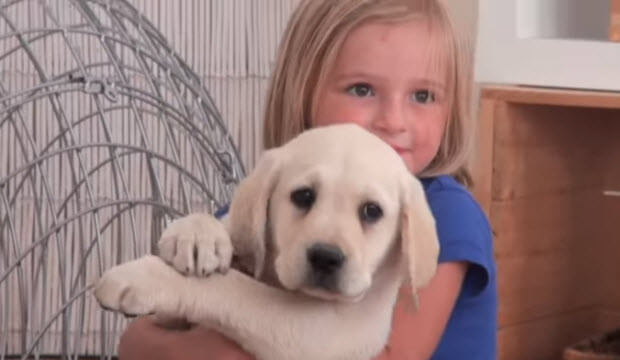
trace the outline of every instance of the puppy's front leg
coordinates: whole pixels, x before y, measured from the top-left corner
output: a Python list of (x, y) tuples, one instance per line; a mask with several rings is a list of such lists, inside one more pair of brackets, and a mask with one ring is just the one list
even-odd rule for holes
[(187, 305), (185, 314), (190, 322), (209, 324), (243, 346), (251, 353), (262, 359), (274, 360), (281, 359), (325, 359), (368, 359), (382, 350), (389, 333), (392, 307), (397, 287), (384, 293), (374, 294), (357, 303), (340, 303), (321, 300), (283, 290), (265, 285), (238, 271), (232, 270), (225, 275), (216, 274), (207, 279), (192, 278), (187, 280), (196, 296), (192, 297), (195, 302)]
[(359, 303), (347, 304), (328, 302), (302, 296), (265, 285), (235, 270), (231, 270), (225, 275), (215, 274), (207, 278), (184, 277), (155, 256), (147, 256), (115, 267), (106, 272), (97, 285), (95, 294), (102, 307), (132, 315), (153, 314), (182, 317), (192, 322), (214, 327), (241, 345), (260, 359), (276, 360), (283, 359), (367, 359), (381, 350), (389, 331), (391, 312), (389, 301), (366, 298)]

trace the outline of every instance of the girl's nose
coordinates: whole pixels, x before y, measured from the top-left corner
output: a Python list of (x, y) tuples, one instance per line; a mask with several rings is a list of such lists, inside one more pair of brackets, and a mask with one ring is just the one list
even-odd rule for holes
[(385, 100), (383, 103), (375, 117), (373, 123), (373, 127), (383, 132), (392, 134), (402, 132), (406, 130), (406, 116), (404, 107), (398, 100)]

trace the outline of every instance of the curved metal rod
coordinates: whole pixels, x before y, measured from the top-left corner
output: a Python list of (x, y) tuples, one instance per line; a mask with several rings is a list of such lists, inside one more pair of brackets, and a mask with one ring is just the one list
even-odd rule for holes
[[(209, 102), (207, 109), (206, 118), (209, 119), (213, 116), (215, 116), (217, 125), (224, 134), (230, 146), (229, 147), (233, 152), (241, 171), (242, 176), (245, 172), (237, 148), (233, 145), (234, 141), (221, 120), (221, 118), (217, 112), (209, 95), (203, 87), (194, 87), (192, 83), (178, 76), (178, 80), (182, 81), (194, 95), (197, 99), (199, 104), (201, 104), (200, 109), (205, 110), (202, 97), (208, 98)], [(169, 69), (165, 67), (168, 65), (162, 62), (156, 57), (151, 57), (149, 53), (140, 51), (140, 55), (148, 56), (150, 60), (154, 61), (164, 68)], [(106, 38), (106, 40), (116, 41), (128, 46), (132, 45), (115, 38)], [(185, 63), (181, 61), (179, 63), (186, 71), (189, 69)], [(116, 63), (107, 63), (104, 65), (113, 65)], [(224, 171), (230, 165), (226, 164)], [(233, 176), (238, 182), (238, 177)], [(166, 84), (162, 82), (158, 85)], [(194, 81), (197, 81), (194, 76)], [(174, 55), (178, 57), (175, 53)]]
[[(178, 153), (177, 147), (174, 141), (174, 137), (171, 135), (171, 131), (167, 122), (163, 122), (166, 135), (166, 139), (171, 145), (173, 158), (177, 161), (180, 161), (180, 157)], [(80, 3), (83, 15), (97, 28), (101, 25), (96, 16), (94, 16), (91, 9), (84, 3)], [(129, 48), (133, 51), (138, 63), (144, 73), (153, 73), (139, 51), (137, 51), (132, 47)], [(127, 30), (116, 16), (115, 12), (110, 9), (109, 15), (115, 26), (122, 30), (120, 32), (122, 37), (128, 39)], [(186, 210), (189, 210), (189, 197), (188, 199), (186, 184), (181, 180), (181, 195), (185, 202)], [(147, 82), (152, 90), (161, 98), (164, 98), (159, 88), (151, 78), (147, 78)], [(117, 54), (108, 47), (104, 40), (100, 40), (107, 53), (114, 58), (118, 59)], [(177, 96), (177, 100), (180, 104), (184, 103)], [(165, 73), (168, 74), (170, 68), (168, 65)], [(193, 147), (191, 140), (189, 145)], [(170, 86), (174, 89), (176, 87)]]
[[(29, 169), (29, 167), (42, 162), (49, 158), (53, 157), (57, 155), (76, 150), (86, 148), (114, 146), (120, 148), (129, 149), (138, 152), (148, 152), (144, 148), (120, 143), (93, 143), (89, 144), (68, 147), (51, 152), (44, 155), (23, 166), (16, 170), (7, 177), (7, 179), (13, 177), (17, 174), (25, 171)], [(150, 152), (151, 155), (161, 161), (175, 168), (197, 184), (201, 184), (201, 182), (194, 176), (186, 170), (181, 168), (179, 164), (163, 156), (156, 153)], [(207, 193), (209, 197), (214, 198), (213, 194), (206, 188), (201, 189)], [(0, 181), (0, 186), (4, 186), (5, 182)]]
[[(0, 12), (0, 17), (3, 17), (8, 26), (16, 32), (15, 36), (23, 48), (31, 63), (35, 69), (41, 81), (46, 82), (48, 77), (45, 71), (35, 57), (29, 44), (21, 33), (18, 32), (14, 23), (8, 18), (4, 12)], [(49, 96), (49, 101), (60, 127), (62, 127), (62, 122), (68, 123), (59, 103), (59, 94)], [(60, 282), (60, 289), (63, 299), (67, 299), (65, 280), (62, 275), (59, 280)], [(94, 197), (92, 189), (88, 181), (86, 185), (88, 198), (92, 201)], [(79, 152), (76, 155), (79, 168), (84, 172), (84, 167), (82, 158)], [(72, 128), (69, 134), (74, 145), (76, 142), (76, 138)], [(74, 182), (77, 177), (74, 167), (70, 167)], [(59, 262), (59, 266), (61, 274), (65, 274), (63, 262)], [(53, 214), (54, 212), (53, 205), (48, 198), (48, 204)], [(96, 227), (98, 222), (97, 218), (93, 213), (92, 217)], [(53, 224), (58, 223), (58, 219), (53, 215)], [(57, 243), (57, 250), (60, 254), (60, 240)], [(66, 353), (66, 344), (63, 342), (63, 349)], [(47, 180), (43, 176), (43, 180), (47, 185)], [(49, 189), (46, 189), (50, 198)], [(65, 328), (62, 330), (66, 332)]]
[[(33, 56), (29, 43), (24, 38), (22, 34), (17, 34), (16, 36), (24, 47), (32, 63), (37, 70), (41, 78), (45, 83), (47, 76), (38, 62)], [(64, 30), (61, 35), (68, 49), (73, 56), (78, 66), (85, 73), (81, 59), (79, 54), (67, 37), (67, 34)], [(65, 281), (66, 265), (62, 262), (58, 262), (60, 274), (60, 292), (64, 302), (68, 297)], [(63, 120), (66, 125), (70, 125), (60, 105), (55, 103), (59, 101), (59, 95), (56, 94), (50, 98), (51, 104), (54, 109), (57, 116), (57, 120)], [(59, 27), (60, 24), (46, 3), (39, 0), (39, 5), (43, 10), (44, 14), (54, 23)], [(94, 205), (94, 193), (89, 180), (85, 181), (87, 197), (90, 203)], [(63, 340), (62, 345), (65, 353), (68, 348), (68, 336), (69, 326), (63, 326)], [(78, 150), (75, 154), (80, 172), (85, 173), (85, 165), (80, 152)], [(71, 138), (66, 141), (73, 144), (77, 143), (73, 129), (70, 127), (68, 133)], [(99, 236), (99, 222), (98, 218), (94, 213), (92, 217), (98, 238)], [(69, 313), (65, 313), (63, 319), (64, 324), (70, 324)], [(70, 166), (74, 184), (77, 178), (73, 166)], [(61, 244), (60, 241), (56, 243), (58, 253), (61, 253)], [(98, 254), (99, 260), (102, 254)], [(73, 158), (69, 157), (72, 163)], [(78, 201), (77, 208), (80, 208)]]
[[(113, 201), (101, 204), (88, 208), (57, 224), (46, 232), (42, 237), (35, 241), (9, 266), (7, 271), (0, 276), (0, 283), (2, 283), (8, 276), (13, 268), (17, 267), (25, 257), (39, 245), (45, 242), (49, 237), (62, 228), (75, 220), (84, 216), (90, 216), (92, 213), (107, 207), (118, 206), (119, 204), (132, 203), (143, 205), (150, 205), (158, 208), (162, 208), (177, 216), (181, 216), (183, 213), (170, 206), (148, 199), (142, 199), (137, 198), (133, 199), (126, 199)], [(102, 273), (103, 269), (100, 269), (100, 273)]]
[[(172, 119), (178, 121), (178, 124), (183, 128), (190, 134), (194, 135), (202, 133), (194, 127), (186, 127), (188, 123), (176, 118), (173, 114), (168, 114)], [(33, 168), (30, 168), (22, 180), (15, 189), (13, 199), (9, 202), (12, 204), (15, 200), (19, 193), (24, 181), (29, 178), (29, 174)], [(47, 144), (41, 151), (42, 154), (45, 154), (48, 149), (56, 142), (67, 129), (64, 130)], [(95, 113), (86, 115), (85, 117), (79, 119), (75, 122), (71, 124), (71, 127), (74, 127), (78, 125), (83, 121), (87, 120), (91, 116), (98, 115)], [(17, 171), (2, 179), (0, 179), (0, 184), (6, 183), (11, 177), (15, 177), (17, 175)], [(205, 148), (208, 156), (213, 160), (213, 157), (218, 155), (214, 154), (212, 155), (209, 150)], [(141, 109), (142, 112), (153, 113), (146, 109)], [(57, 210), (59, 214), (64, 206)], [(168, 108), (165, 108), (164, 111), (168, 111)], [(116, 108), (120, 108), (122, 106), (116, 106)], [(149, 101), (145, 99), (145, 102)], [(215, 166), (218, 163), (214, 163)]]
[[(196, 74), (191, 71), (177, 53), (171, 52), (164, 54), (168, 56), (163, 59), (157, 58), (158, 54), (162, 54), (161, 49), (157, 49), (157, 54), (149, 54), (143, 49), (159, 45), (163, 45), (166, 49), (170, 49), (165, 39), (154, 26), (149, 23), (144, 16), (139, 13), (128, 3), (121, 0), (117, 0), (114, 5), (123, 4), (128, 11), (121, 12), (122, 8), (121, 6), (110, 8), (111, 1), (106, 2), (108, 13), (114, 15), (111, 17), (125, 20), (137, 27), (139, 33), (143, 34), (146, 39), (145, 43), (129, 38), (128, 42), (130, 50), (138, 54), (140, 67), (139, 71), (153, 71), (149, 66), (143, 67), (146, 63), (140, 61), (153, 57), (153, 59), (148, 65), (156, 64), (155, 69), (158, 65), (164, 72), (166, 80), (146, 78), (147, 82), (152, 81), (151, 84), (157, 88), (170, 91), (167, 95), (171, 95), (178, 100), (179, 105), (178, 117), (185, 117), (186, 113), (189, 118), (183, 121), (175, 117), (171, 120), (170, 118), (163, 118), (166, 114), (161, 108), (163, 98), (152, 97), (158, 103), (159, 119), (163, 124), (167, 136), (166, 140), (171, 144), (173, 161), (180, 158), (173, 153), (179, 152), (180, 148), (177, 139), (173, 135), (172, 127), (175, 121), (178, 121), (183, 129), (200, 128), (192, 121), (201, 111), (206, 117), (197, 116), (196, 118), (212, 130), (218, 129), (222, 130), (222, 134), (218, 133), (216, 138), (212, 139), (208, 139), (203, 143), (199, 142), (197, 136), (190, 137), (189, 145), (194, 152), (191, 154), (197, 153), (196, 148), (207, 149), (207, 154), (215, 166), (221, 173), (226, 174), (232, 171), (233, 179), (235, 175), (235, 169), (240, 168), (243, 174), (243, 166), (241, 162), (234, 163), (235, 158), (240, 159), (238, 150), (233, 144), (232, 138), (223, 123), (205, 88), (201, 84)], [(121, 147), (129, 150), (125, 152), (119, 150), (112, 144), (98, 144), (101, 146), (106, 146), (111, 153), (111, 159), (95, 164), (93, 168), (87, 170), (82, 160), (82, 156), (81, 149), (85, 148), (78, 146), (75, 141), (75, 134), (73, 130), (76, 124), (74, 121), (67, 129), (63, 124), (69, 124), (69, 120), (66, 116), (63, 109), (59, 92), (44, 94), (43, 97), (48, 98), (61, 128), (62, 133), (52, 140), (51, 144), (61, 141), (75, 150), (74, 152), (67, 151), (72, 160), (70, 169), (73, 175), (74, 190), (63, 203), (61, 209), (56, 208), (54, 216), (54, 224), (58, 227), (57, 218), (68, 204), (70, 200), (75, 194), (79, 195), (78, 190), (86, 183), (88, 200), (92, 205), (94, 200), (89, 188), (90, 177), (112, 161), (114, 167), (114, 171), (117, 166), (122, 173), (123, 170), (116, 161), (124, 157), (144, 150), (139, 147), (130, 147), (120, 144)], [(142, 141), (147, 147), (146, 157), (150, 156), (149, 147), (142, 116), (145, 111), (138, 111), (135, 99), (139, 98), (130, 86), (126, 86), (125, 90), (130, 102), (129, 108), (133, 112), (139, 127), (140, 134), (142, 135)], [(94, 240), (90, 242), (86, 249), (81, 249), (84, 257), (77, 270), (81, 271), (85, 260), (92, 251), (94, 245), (99, 249), (98, 244), (102, 241), (101, 236), (103, 231), (108, 231), (108, 226), (112, 224), (121, 215), (118, 214), (109, 220), (101, 227), (99, 223), (94, 219), (97, 230)], [(189, 182), (189, 189), (193, 186), (199, 187), (210, 182), (217, 183), (221, 186), (220, 190), (228, 190), (229, 184), (221, 184), (221, 178), (215, 178), (215, 173), (209, 173), (205, 161), (196, 163), (201, 170), (203, 181), (199, 181), (193, 176), (194, 183)], [(123, 67), (115, 53), (113, 48), (107, 49), (106, 46), (109, 42), (119, 42), (119, 40), (115, 39), (107, 33), (98, 38), (100, 42), (108, 52), (108, 57), (118, 60), (106, 65), (115, 67), (118, 74), (125, 74), (129, 67)], [(22, 47), (26, 49), (26, 52), (38, 72), (39, 78), (45, 80), (47, 75), (36, 66), (39, 65), (33, 57), (27, 42), (33, 43), (44, 37), (37, 35), (24, 41), (24, 32), (16, 33), (16, 37), (21, 41)], [(83, 31), (83, 24), (68, 27), (64, 29), (58, 29), (61, 31), (66, 43), (70, 46), (70, 50), (73, 50), (67, 34), (75, 30), (76, 32)], [(90, 114), (86, 115), (89, 119), (95, 116), (100, 115), (104, 129), (106, 125), (104, 111), (109, 112), (109, 108), (104, 109), (99, 97), (95, 97), (100, 114)], [(96, 4), (103, 4), (103, 1), (96, 1), (80, 0), (80, 2), (73, 1), (78, 10), (89, 8), (85, 3)], [(6, 119), (2, 119), (0, 125), (6, 121), (12, 121), (13, 112), (21, 112), (17, 105), (8, 110), (9, 114)], [(84, 277), (80, 278), (78, 274), (68, 285), (70, 292), (73, 292), (77, 284), (80, 280), (84, 281)], [(136, 205), (131, 204), (127, 206), (117, 205), (118, 211), (123, 214), (128, 211), (132, 212)], [(149, 168), (156, 188), (160, 185), (151, 162)], [(182, 176), (185, 174), (179, 174), (179, 179), (181, 179), (181, 190), (185, 195), (186, 179)], [(81, 66), (82, 72), (86, 72), (92, 65), (84, 64), (78, 56), (77, 61), (82, 62)], [(36, 94), (39, 92), (46, 92), (49, 88), (40, 87), (33, 92), (30, 88), (30, 94)], [(44, 164), (37, 159), (32, 161), (25, 161), (31, 163), (35, 163), (34, 167), (40, 168)], [(22, 185), (28, 178), (32, 181), (29, 170), (20, 184), (20, 190)], [(221, 151), (230, 151), (233, 155), (229, 158), (224, 158)], [(18, 99), (15, 101), (34, 101), (31, 99), (20, 99), (13, 96), (4, 100)], [(84, 176), (81, 180), (76, 178), (76, 171), (79, 171)], [(8, 183), (12, 178), (0, 179), (0, 184)], [(1, 9), (4, 9), (13, 4), (18, 2), (13, 0), (8, 6), (6, 2)], [(45, 13), (55, 21), (48, 7)], [(48, 232), (44, 244), (47, 244), (48, 238), (55, 235)], [(48, 204), (53, 211), (54, 207), (50, 201), (50, 196), (47, 198)], [(207, 137), (204, 131), (198, 131), (199, 136)], [(61, 242), (58, 231), (55, 236), (58, 240), (57, 245)], [(117, 33), (128, 38), (122, 31), (123, 26)], [(110, 141), (109, 131), (105, 128), (107, 138)], [(185, 196), (185, 204), (190, 205), (189, 199)], [(68, 348), (65, 341), (63, 348), (66, 352)], [(198, 105), (198, 112), (194, 112), (196, 102)], [(47, 5), (40, 0), (40, 4), (45, 7)], [(24, 174), (24, 171), (18, 171), (18, 175)], [(153, 189), (157, 196), (159, 189)], [(120, 179), (123, 180), (123, 174), (119, 173)], [(80, 219), (89, 214), (84, 214), (79, 217)], [(14, 187), (14, 182), (11, 180), (11, 187)], [(99, 30), (106, 28), (99, 25)], [(93, 210), (95, 217), (98, 210)], [(79, 54), (73, 52), (74, 58)], [(110, 30), (117, 34), (116, 29)], [(79, 221), (80, 229), (83, 222)], [(187, 88), (180, 88), (185, 84)], [(195, 96), (188, 100), (188, 96)], [(40, 337), (36, 339), (35, 343), (39, 341)], [(64, 291), (65, 284), (61, 286)], [(167, 156), (164, 161), (169, 161)], [(4, 112), (0, 109), (0, 115)], [(65, 222), (64, 227), (69, 226)], [(69, 301), (74, 302), (73, 297)], [(66, 335), (67, 326), (64, 332)], [(83, 17), (88, 19), (88, 15)], [(173, 107), (173, 111), (178, 111)], [(45, 149), (50, 149), (47, 145)], [(101, 267), (101, 257), (99, 263)], [(65, 320), (64, 324), (69, 324)], [(34, 350), (34, 345), (30, 350)], [(1, 285), (4, 281), (0, 280)], [(83, 122), (80, 119), (78, 123)], [(158, 197), (160, 200), (164, 197)], [(102, 346), (107, 343), (101, 343)], [(126, 187), (124, 192), (127, 193)], [(69, 270), (74, 274), (72, 269)], [(37, 154), (36, 150), (33, 154)], [(77, 164), (73, 161), (77, 160)], [(178, 165), (175, 161), (174, 165)], [(159, 193), (163, 195), (163, 191)], [(43, 179), (44, 182), (48, 179)]]
[[(17, 270), (18, 274), (18, 289), (20, 300), (20, 304), (25, 304), (24, 298), (25, 294), (24, 276), (21, 267)], [(27, 147), (14, 121), (9, 124), (14, 126), (16, 136), (14, 136), (21, 149), (26, 161), (28, 161), (27, 153), (26, 149)], [(26, 138), (33, 151), (36, 152), (36, 148), (34, 140), (26, 130)], [(17, 239), (14, 235), (11, 239), (15, 256), (17, 256), (18, 246)], [(50, 186), (45, 178), (42, 179), (44, 191), (49, 195), (50, 193)], [(35, 204), (37, 211), (41, 214), (41, 202), (36, 195), (35, 196)], [(22, 305), (22, 322), (27, 321), (27, 309)], [(25, 120), (20, 111), (17, 118), (21, 121), (21, 125), (26, 129)], [(7, 221), (11, 227), (10, 210), (9, 212), (10, 206), (6, 203), (7, 213)], [(34, 180), (30, 177), (28, 177), (34, 194), (36, 193)], [(26, 339), (25, 334), (28, 325), (24, 323), (22, 336)], [(32, 168), (36, 168), (39, 172), (43, 172), (39, 164), (38, 164)], [(42, 224), (39, 221), (39, 233), (43, 232)], [(50, 208), (54, 208), (48, 197), (47, 203)], [(5, 195), (3, 190), (2, 194), (3, 200), (6, 201)], [(0, 189), (4, 189), (4, 184), (0, 185)]]
[(79, 297), (83, 296), (86, 292), (91, 290), (94, 287), (91, 285), (84, 288), (73, 295), (67, 302), (63, 303), (62, 307), (56, 311), (51, 318), (43, 327), (39, 332), (37, 336), (33, 340), (30, 346), (26, 352), (22, 355), (21, 359), (23, 360), (28, 359), (32, 352), (46, 332), (53, 323), (60, 315), (64, 314), (67, 308)]
[[(166, 48), (176, 63), (183, 71), (183, 73), (178, 73), (175, 66), (169, 66), (169, 64), (157, 63), (165, 70), (167, 75), (173, 76), (184, 83), (197, 99), (198, 103), (202, 105), (202, 97), (206, 98), (209, 102), (208, 110), (205, 114), (208, 121), (211, 117), (215, 118), (217, 126), (229, 142), (229, 146), (232, 148), (241, 170), (241, 176), (245, 173), (238, 152), (230, 135), (214, 105), (213, 101), (202, 84), (197, 78), (195, 74), (191, 79), (197, 82), (198, 86), (193, 86), (192, 81), (186, 81), (183, 75), (187, 74), (188, 67), (178, 54), (171, 50), (165, 39), (143, 16), (138, 13), (135, 17), (131, 17), (124, 13), (112, 9), (111, 12), (115, 15), (119, 16), (135, 25), (139, 31), (146, 31), (149, 29), (156, 35), (160, 44)], [(152, 41), (152, 34), (145, 33), (148, 39)], [(138, 51), (138, 55), (148, 55), (143, 51)], [(233, 173), (233, 178), (237, 181), (239, 180)], [(91, 1), (97, 3), (101, 5), (100, 1)], [(204, 106), (200, 106), (201, 110), (205, 110)], [(120, 32), (125, 36), (125, 32)], [(210, 122), (211, 127), (214, 128)], [(171, 76), (170, 80), (173, 80)]]
[[(174, 109), (166, 107), (160, 107), (162, 105), (156, 102), (158, 98), (154, 98), (150, 94), (139, 89), (130, 87), (126, 87), (129, 91), (125, 92), (121, 90), (120, 92), (128, 97), (132, 96), (139, 99), (145, 103), (154, 107), (158, 107), (159, 110), (164, 112), (173, 120), (177, 123), (177, 125), (184, 129), (191, 135), (200, 137), (203, 141), (198, 144), (211, 144), (210, 139), (197, 127), (190, 121), (185, 121), (181, 118), (177, 118)], [(210, 157), (213, 164), (217, 166), (222, 164), (217, 159), (215, 154), (217, 154), (213, 144), (210, 149), (204, 148)], [(45, 98), (54, 94), (75, 91), (75, 89), (67, 89), (65, 90), (57, 90), (53, 92), (40, 93), (35, 99)], [(61, 134), (64, 134), (74, 127), (77, 123), (70, 123), (70, 126), (62, 130)], [(0, 183), (7, 181), (8, 176), (3, 179), (0, 179)], [(149, 112), (144, 108), (140, 108), (142, 112)], [(57, 136), (52, 142), (58, 140), (59, 136)], [(146, 97), (141, 97), (136, 94), (141, 94)], [(220, 172), (226, 169), (219, 168)], [(45, 148), (47, 149), (51, 143), (49, 143)], [(155, 101), (151, 101), (152, 97)]]
[[(211, 194), (207, 187), (203, 183), (195, 181), (193, 181), (189, 184), (194, 184), (200, 192), (206, 193), (210, 201), (215, 200), (215, 196)], [(193, 179), (198, 180), (191, 175), (191, 173), (183, 168), (179, 165), (170, 160), (166, 162), (166, 163), (174, 167), (181, 175), (185, 175)], [(76, 185), (72, 192), (68, 194), (64, 201), (62, 203), (59, 209), (64, 209), (68, 203), (72, 196), (82, 184), (84, 182), (82, 181)], [(90, 170), (89, 173), (90, 174), (94, 173), (102, 167), (111, 161), (109, 158), (108, 160), (101, 162)], [(133, 151), (129, 151), (116, 155), (119, 157), (129, 156), (129, 155), (142, 153), (145, 151), (138, 151), (134, 150)], [(222, 206), (222, 203), (217, 205)]]
[[(115, 212), (114, 216), (111, 217), (102, 225), (101, 230), (103, 234), (109, 225), (110, 227), (116, 219), (122, 217), (123, 213), (136, 207), (143, 204), (138, 204), (131, 202), (126, 204), (126, 206)], [(81, 260), (78, 266), (78, 270), (80, 270), (85, 266), (89, 255), (93, 247), (99, 244), (98, 243), (95, 238), (89, 242), (89, 245), (82, 254)], [(78, 278), (76, 277), (73, 284), (72, 288), (76, 288), (78, 284), (77, 283)], [(84, 272), (80, 271), (77, 271), (78, 274), (82, 274)], [(137, 255), (137, 251), (135, 251), (133, 255)], [(182, 216), (183, 214), (179, 212)]]

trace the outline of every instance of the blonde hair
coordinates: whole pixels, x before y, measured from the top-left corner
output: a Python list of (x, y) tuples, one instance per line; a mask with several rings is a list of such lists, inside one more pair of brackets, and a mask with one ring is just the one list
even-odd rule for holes
[(275, 68), (271, 78), (264, 117), (263, 144), (266, 149), (282, 145), (310, 127), (318, 92), (337, 56), (342, 44), (352, 29), (367, 21), (382, 21), (395, 22), (417, 19), (426, 20), (433, 33), (439, 35), (439, 50), (432, 54), (435, 66), (445, 66), (447, 76), (449, 116), (441, 143), (435, 158), (419, 176), (425, 177), (452, 173), (462, 184), (471, 185), (471, 179), (465, 165), (472, 144), (475, 130), (470, 112), (471, 53), (460, 40), (444, 4), (439, 0), (302, 0), (290, 19), (280, 46)]

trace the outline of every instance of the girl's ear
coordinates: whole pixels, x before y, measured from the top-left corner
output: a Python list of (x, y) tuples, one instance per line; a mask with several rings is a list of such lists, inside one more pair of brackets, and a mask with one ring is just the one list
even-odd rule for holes
[(439, 243), (435, 225), (435, 221), (430, 208), (427, 202), (423, 188), (420, 182), (412, 176), (408, 175), (409, 179), (405, 180), (405, 186), (403, 186), (403, 195), (401, 219), (401, 237), (402, 251), (405, 256), (415, 304), (417, 309), (418, 305), (417, 289), (423, 287), (428, 284), (434, 275), (438, 264), (439, 248)]
[(265, 247), (267, 227), (269, 201), (277, 181), (282, 161), (280, 149), (273, 149), (265, 152), (251, 174), (241, 182), (235, 193), (231, 204), (228, 222), (228, 229), (234, 248), (235, 253), (240, 257), (242, 263), (249, 263), (253, 269), (253, 273), (256, 278), (260, 277), (264, 269)]

